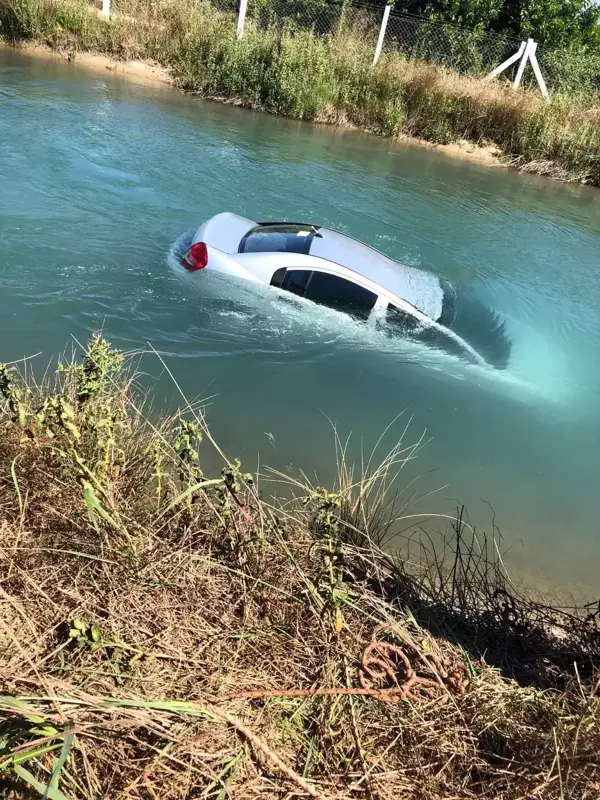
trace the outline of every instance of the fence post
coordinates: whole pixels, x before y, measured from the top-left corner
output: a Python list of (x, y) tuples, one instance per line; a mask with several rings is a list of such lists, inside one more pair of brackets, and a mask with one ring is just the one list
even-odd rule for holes
[(247, 10), (247, 6), (248, 0), (240, 0), (238, 20), (237, 29), (237, 38), (240, 40), (243, 36), (245, 21)]
[(537, 60), (536, 52), (537, 48), (537, 43), (533, 41), (533, 45), (530, 51), (529, 58), (542, 95), (545, 99), (549, 99), (549, 94)]
[(111, 0), (102, 0), (102, 4), (101, 17), (104, 18), (109, 19), (110, 17), (110, 6)]
[(526, 42), (522, 41), (517, 52), (506, 60), (487, 75), (483, 80), (486, 81), (498, 76), (506, 69), (517, 61), (522, 58), (526, 48)]
[(373, 66), (377, 63), (380, 57), (384, 41), (387, 26), (391, 8), (390, 4), (386, 4), (383, 15), (378, 39), (376, 47), (373, 62)]
[(535, 44), (532, 38), (528, 38), (525, 49), (522, 56), (513, 85), (513, 88), (518, 88), (522, 79), (524, 71), (528, 58), (529, 59), (532, 46), (535, 51)]

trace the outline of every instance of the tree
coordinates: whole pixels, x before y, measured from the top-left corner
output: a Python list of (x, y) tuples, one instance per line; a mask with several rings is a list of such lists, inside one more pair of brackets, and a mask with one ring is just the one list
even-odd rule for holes
[(590, 0), (413, 0), (404, 5), (397, 4), (396, 9), (422, 14), (441, 21), (487, 30), (510, 32), (518, 38), (526, 38), (530, 36), (540, 43), (552, 47), (582, 47), (588, 49), (600, 47), (600, 7)]

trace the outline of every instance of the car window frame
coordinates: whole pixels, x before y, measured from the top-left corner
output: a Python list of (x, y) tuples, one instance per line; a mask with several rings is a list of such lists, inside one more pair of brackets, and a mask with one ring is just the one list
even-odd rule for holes
[(263, 264), (271, 262), (271, 268), (262, 279), (264, 283), (280, 291), (286, 291), (271, 283), (273, 278), (281, 269), (287, 270), (318, 271), (348, 280), (375, 294), (378, 298), (373, 311), (379, 310), (380, 314), (384, 313), (388, 304), (392, 304), (412, 315), (420, 322), (427, 325), (431, 324), (438, 325), (434, 320), (407, 300), (385, 288), (372, 279), (364, 276), (351, 268), (333, 261), (310, 254), (306, 255), (290, 254), (279, 252), (269, 252), (267, 253), (244, 253), (237, 255), (236, 259), (240, 264), (260, 258)]
[[(369, 313), (364, 319), (358, 318), (367, 325), (375, 324), (375, 320), (387, 306), (390, 301), (378, 291), (377, 285), (370, 281), (356, 280), (352, 276), (356, 275), (361, 278), (360, 274), (347, 270), (353, 275), (340, 274), (337, 269), (330, 269), (313, 266), (288, 265), (275, 270), (270, 281), (271, 286), (281, 291), (309, 301), (317, 305), (323, 306), (356, 319), (352, 313), (323, 303), (319, 303), (304, 294), (309, 290), (315, 273), (319, 273), (351, 284), (374, 296), (375, 300), (373, 306), (369, 309)], [(283, 287), (287, 275), (289, 271), (310, 272), (303, 290), (303, 294), (298, 294)], [(273, 283), (273, 278), (284, 270), (283, 278), (277, 283)]]

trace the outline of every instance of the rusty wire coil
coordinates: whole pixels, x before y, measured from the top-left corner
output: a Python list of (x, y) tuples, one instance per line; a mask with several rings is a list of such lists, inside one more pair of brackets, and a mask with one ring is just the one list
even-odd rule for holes
[[(465, 669), (461, 666), (452, 668), (448, 661), (435, 654), (418, 651), (417, 655), (420, 665), (415, 670), (405, 650), (399, 646), (378, 638), (378, 633), (390, 628), (386, 627), (375, 630), (371, 641), (364, 650), (361, 661), (360, 681), (363, 688), (373, 691), (380, 690), (379, 699), (388, 702), (395, 702), (407, 698), (418, 700), (422, 699), (422, 689), (426, 696), (444, 689), (459, 696), (464, 695), (469, 682)], [(417, 670), (433, 673), (433, 678), (419, 674)]]

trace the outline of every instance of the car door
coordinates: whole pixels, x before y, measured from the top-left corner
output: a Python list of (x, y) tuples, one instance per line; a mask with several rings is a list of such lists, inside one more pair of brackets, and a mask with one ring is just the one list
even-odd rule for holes
[(291, 267), (277, 270), (272, 277), (271, 285), (305, 298), (319, 304), (347, 314), (358, 320), (367, 321), (378, 301), (378, 295), (356, 282), (323, 270), (317, 270), (295, 269)]

